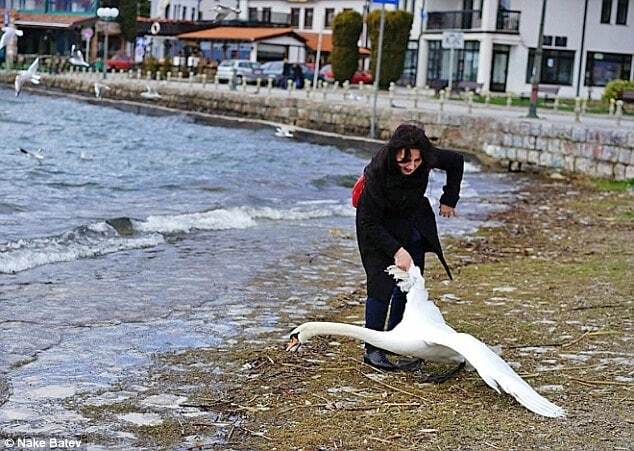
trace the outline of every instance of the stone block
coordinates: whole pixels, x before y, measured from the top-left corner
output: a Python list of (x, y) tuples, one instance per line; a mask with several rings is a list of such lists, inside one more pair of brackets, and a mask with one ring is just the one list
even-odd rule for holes
[(576, 157), (572, 155), (568, 155), (564, 156), (564, 166), (563, 166), (566, 171), (573, 172), (575, 171), (575, 161)]
[(542, 136), (537, 136), (536, 139), (535, 148), (538, 150), (544, 151), (548, 151), (550, 149), (548, 148), (550, 140)]
[(634, 165), (630, 165), (625, 168), (625, 179), (627, 180), (634, 179)]
[(512, 136), (512, 146), (518, 148), (524, 147), (523, 146), (523, 137), (520, 135), (515, 134), (515, 135)]
[(539, 158), (540, 152), (536, 150), (529, 150), (528, 153), (528, 162), (536, 164), (540, 163), (539, 162)]
[(559, 139), (555, 138), (551, 138), (547, 140), (547, 149), (549, 152), (558, 153), (562, 152), (562, 141)]
[(618, 147), (606, 145), (601, 150), (598, 155), (598, 159), (611, 162), (617, 162), (619, 155), (619, 149)]
[(523, 143), (522, 147), (526, 148), (527, 149), (534, 149), (536, 140), (535, 136), (524, 136), (523, 139)]
[(624, 146), (627, 144), (628, 140), (628, 132), (627, 132), (623, 130), (612, 130), (610, 136), (610, 143), (613, 145), (620, 146)]
[(528, 150), (526, 149), (517, 149), (516, 154), (516, 159), (519, 161), (525, 162), (528, 161)]
[(614, 167), (614, 178), (617, 180), (625, 180), (626, 178), (626, 166), (622, 164), (615, 164)]
[(550, 166), (557, 169), (563, 169), (565, 166), (564, 156), (560, 154), (551, 154), (552, 156), (551, 162)]
[(603, 162), (598, 162), (596, 165), (596, 175), (600, 176), (601, 177), (612, 178), (614, 174), (614, 172), (613, 168), (614, 164), (613, 163)]
[(513, 144), (513, 136), (509, 133), (505, 133), (503, 136), (502, 141), (502, 145), (508, 147), (512, 146)]
[(532, 123), (531, 121), (530, 126), (530, 132), (529, 130), (530, 135), (535, 136), (540, 136), (542, 133), (542, 124), (538, 123)]
[(549, 152), (544, 152), (539, 155), (539, 163), (541, 166), (550, 167), (552, 166), (553, 156), (553, 154)]
[(570, 155), (577, 155), (581, 154), (583, 146), (579, 146), (575, 143), (571, 141), (567, 140), (561, 140), (560, 143), (561, 144), (560, 153)]
[(573, 128), (571, 137), (573, 141), (578, 142), (585, 142), (587, 138), (587, 132), (585, 128)]
[(588, 158), (580, 157), (575, 158), (575, 171), (590, 175), (595, 175), (596, 163), (592, 160)]
[(516, 160), (517, 158), (517, 152), (515, 148), (510, 147), (505, 149), (506, 158), (510, 160)]

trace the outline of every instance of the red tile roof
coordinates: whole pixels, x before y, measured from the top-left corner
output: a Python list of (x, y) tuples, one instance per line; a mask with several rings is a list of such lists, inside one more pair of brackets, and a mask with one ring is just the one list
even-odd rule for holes
[[(318, 38), (319, 34), (312, 32), (303, 32), (297, 32), (306, 39), (306, 46), (312, 50), (316, 52), (318, 45)], [(332, 52), (333, 46), (331, 33), (322, 33), (322, 39), (321, 52)], [(359, 55), (369, 55), (370, 51), (365, 48), (359, 48)]]
[(289, 35), (294, 37), (303, 42), (304, 38), (290, 28), (275, 28), (253, 27), (217, 27), (198, 31), (181, 34), (177, 37), (183, 39), (206, 40), (248, 41), (252, 42), (260, 40)]

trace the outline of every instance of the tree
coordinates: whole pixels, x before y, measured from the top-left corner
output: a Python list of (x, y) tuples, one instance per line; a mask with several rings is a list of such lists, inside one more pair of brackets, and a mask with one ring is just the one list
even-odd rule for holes
[(134, 42), (137, 34), (137, 26), (138, 0), (119, 0), (119, 20), (122, 35), (127, 42)]
[[(404, 65), (404, 60), (414, 16), (410, 12), (400, 11), (386, 11), (385, 16), (384, 35), (382, 52), (381, 71), (379, 83), (381, 88), (387, 88), (390, 82), (395, 82), (400, 78)], [(377, 60), (377, 56), (381, 10), (374, 10), (369, 14), (367, 19), (369, 32), (371, 41), (371, 60), (370, 64), (371, 72), (374, 76)]]
[(342, 82), (350, 79), (357, 70), (359, 55), (358, 42), (363, 26), (363, 19), (360, 13), (353, 10), (347, 10), (341, 12), (335, 16), (333, 23), (333, 49), (330, 58), (334, 75), (336, 80)]

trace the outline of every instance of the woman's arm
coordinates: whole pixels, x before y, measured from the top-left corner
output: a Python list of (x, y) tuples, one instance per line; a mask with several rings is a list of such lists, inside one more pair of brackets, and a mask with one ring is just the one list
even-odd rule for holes
[(443, 193), (440, 199), (440, 204), (449, 207), (452, 211), (458, 202), (459, 198), (460, 189), (464, 168), (464, 157), (459, 153), (454, 151), (442, 149), (434, 149), (431, 160), (432, 168), (437, 168), (446, 171), (446, 183), (443, 187)]

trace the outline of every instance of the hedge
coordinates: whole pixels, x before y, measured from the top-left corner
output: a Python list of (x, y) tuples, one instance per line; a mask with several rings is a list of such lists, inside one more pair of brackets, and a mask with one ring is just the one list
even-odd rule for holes
[(609, 82), (605, 88), (603, 96), (603, 100), (608, 101), (612, 98), (616, 99), (620, 99), (624, 90), (634, 90), (634, 81), (629, 81), (617, 79)]
[[(387, 88), (391, 82), (397, 81), (401, 76), (404, 65), (404, 60), (413, 21), (413, 15), (405, 11), (385, 11), (385, 17), (381, 69), (379, 84), (381, 88)], [(374, 10), (368, 16), (368, 27), (372, 44), (370, 69), (372, 74), (375, 74), (379, 35), (380, 20), (381, 10)]]
[(333, 48), (330, 59), (335, 80), (342, 82), (350, 79), (358, 68), (359, 50), (357, 45), (363, 26), (363, 18), (358, 12), (351, 10), (341, 12), (335, 16), (333, 23)]

